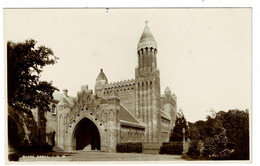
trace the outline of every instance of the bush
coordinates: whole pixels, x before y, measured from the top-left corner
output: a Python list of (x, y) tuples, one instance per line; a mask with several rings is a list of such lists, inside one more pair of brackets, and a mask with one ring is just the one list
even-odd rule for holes
[(176, 154), (181, 155), (183, 150), (183, 146), (182, 142), (171, 142), (167, 143), (163, 143), (163, 144), (160, 149), (160, 152), (158, 153), (163, 154)]
[(191, 141), (190, 144), (187, 154), (189, 156), (194, 159), (196, 159), (200, 156), (200, 152), (198, 144), (198, 141)]
[(19, 155), (17, 153), (13, 153), (8, 155), (8, 160), (11, 161), (18, 161), (19, 159)]
[(118, 143), (116, 147), (116, 151), (118, 152), (125, 153), (132, 153), (130, 152), (142, 153), (142, 143), (140, 142), (132, 143), (134, 142), (129, 142), (127, 143)]

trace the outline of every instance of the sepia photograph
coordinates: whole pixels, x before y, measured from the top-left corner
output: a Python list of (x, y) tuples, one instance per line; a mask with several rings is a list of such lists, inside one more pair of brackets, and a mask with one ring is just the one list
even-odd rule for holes
[(40, 163), (51, 162), (55, 163), (96, 162), (150, 162), (191, 163), (195, 161), (206, 162), (228, 162), (233, 161), (251, 163), (252, 71), (252, 8), (242, 8), (63, 8), (3, 8), (4, 49), (6, 76), (6, 122), (5, 143), (7, 163)]

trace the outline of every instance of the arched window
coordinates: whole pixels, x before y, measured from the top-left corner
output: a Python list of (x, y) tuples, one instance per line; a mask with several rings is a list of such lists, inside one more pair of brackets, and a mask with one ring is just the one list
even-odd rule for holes
[(56, 114), (56, 107), (54, 103), (52, 106), (52, 114)]

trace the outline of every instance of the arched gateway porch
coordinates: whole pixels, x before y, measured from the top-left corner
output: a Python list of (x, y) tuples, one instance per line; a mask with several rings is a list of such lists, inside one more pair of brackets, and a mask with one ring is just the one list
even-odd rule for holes
[(99, 131), (97, 127), (91, 120), (87, 118), (82, 118), (75, 127), (72, 136), (72, 144), (73, 150), (101, 150), (101, 142), (100, 135)]
[(73, 120), (72, 123), (68, 124), (64, 131), (64, 134), (62, 134), (62, 130), (59, 134), (58, 138), (59, 142), (58, 141), (58, 146), (66, 151), (81, 150), (94, 150), (111, 151), (113, 148), (109, 146), (111, 143), (110, 139), (109, 128), (106, 123), (102, 123), (94, 114), (90, 113), (82, 113)]
[[(84, 107), (80, 105), (80, 101), (78, 104), (79, 106), (72, 109), (68, 107), (62, 107), (61, 103), (59, 107), (60, 109), (58, 113), (58, 127), (57, 136), (58, 140), (57, 142), (59, 147), (65, 151), (82, 150), (88, 150), (115, 151), (116, 149), (116, 144), (120, 137), (119, 132), (120, 127), (120, 123), (118, 117), (118, 107), (115, 108), (114, 104), (108, 105), (107, 103), (100, 105), (101, 100), (97, 100), (93, 97), (89, 97), (89, 100), (93, 98), (93, 101), (89, 101), (86, 99), (91, 105), (84, 106)], [(110, 99), (110, 103), (114, 100)]]

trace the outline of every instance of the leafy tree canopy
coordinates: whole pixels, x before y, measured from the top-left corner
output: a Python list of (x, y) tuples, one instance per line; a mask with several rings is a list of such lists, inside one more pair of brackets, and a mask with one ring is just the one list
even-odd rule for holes
[(206, 121), (198, 121), (194, 123), (189, 123), (189, 138), (192, 140), (200, 140), (204, 141), (204, 145), (205, 147), (204, 151), (204, 155), (209, 156), (217, 155), (218, 157), (222, 155), (223, 152), (227, 152), (224, 150), (233, 150), (234, 152), (231, 157), (233, 159), (249, 159), (249, 115), (248, 110), (240, 110), (234, 109), (236, 110), (229, 110), (228, 112), (220, 111), (210, 116), (208, 116)]
[(15, 43), (11, 41), (7, 41), (7, 55), (8, 89), (8, 104), (15, 109), (19, 111), (29, 112), (30, 109), (38, 107), (42, 110), (47, 110), (51, 109), (48, 106), (50, 99), (52, 99), (52, 94), (55, 90), (59, 90), (56, 87), (52, 86), (52, 82), (42, 81), (39, 78), (44, 66), (49, 65), (55, 64), (58, 57), (54, 56), (53, 52), (51, 49), (44, 46), (39, 46), (35, 49), (36, 41), (32, 39), (23, 42)]
[(182, 142), (183, 140), (183, 129), (185, 129), (185, 139), (187, 135), (188, 130), (187, 132), (187, 122), (181, 109), (179, 109), (179, 112), (178, 110), (177, 115), (175, 125), (171, 133), (170, 137), (170, 141), (173, 142)]

